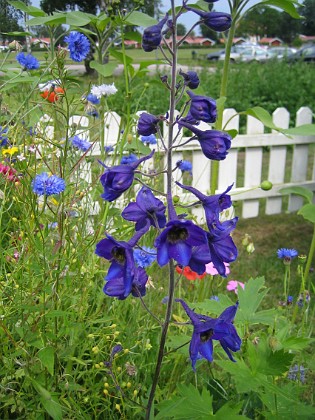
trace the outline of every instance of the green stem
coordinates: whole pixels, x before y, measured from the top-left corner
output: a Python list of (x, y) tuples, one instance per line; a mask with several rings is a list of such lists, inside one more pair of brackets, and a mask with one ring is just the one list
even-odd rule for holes
[[(304, 273), (304, 284), (306, 284), (306, 281), (308, 277), (315, 250), (315, 225), (314, 223), (313, 231), (313, 235), (311, 244), (307, 260)], [(308, 285), (308, 289), (310, 292), (311, 280), (309, 280)]]

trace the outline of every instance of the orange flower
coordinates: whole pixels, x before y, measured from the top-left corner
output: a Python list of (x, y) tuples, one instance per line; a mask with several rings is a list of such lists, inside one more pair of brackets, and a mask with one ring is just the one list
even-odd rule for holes
[(63, 89), (62, 88), (57, 86), (58, 87), (54, 87), (53, 90), (49, 89), (42, 92), (41, 95), (44, 99), (46, 99), (51, 103), (53, 103), (60, 99), (61, 96), (65, 93)]
[(189, 266), (187, 266), (183, 268), (178, 265), (176, 267), (176, 271), (180, 274), (184, 274), (182, 275), (188, 279), (188, 280), (193, 281), (197, 279), (201, 279), (206, 276), (206, 272), (201, 275), (200, 275), (192, 270), (191, 269)]

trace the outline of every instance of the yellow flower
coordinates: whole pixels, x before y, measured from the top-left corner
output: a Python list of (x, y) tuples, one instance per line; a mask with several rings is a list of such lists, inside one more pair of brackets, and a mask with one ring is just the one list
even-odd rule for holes
[(4, 149), (2, 150), (2, 154), (4, 155), (9, 154), (11, 156), (19, 151), (18, 147), (14, 147), (16, 146), (10, 148)]

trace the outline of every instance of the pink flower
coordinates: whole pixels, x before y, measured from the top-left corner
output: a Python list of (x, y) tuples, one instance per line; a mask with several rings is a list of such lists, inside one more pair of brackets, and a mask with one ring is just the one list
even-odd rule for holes
[(234, 280), (232, 280), (228, 282), (227, 286), (227, 290), (230, 291), (234, 291), (237, 295), (237, 289), (238, 285), (242, 287), (243, 289), (245, 288), (245, 284), (241, 282)]
[[(206, 264), (206, 273), (207, 273), (214, 276), (219, 274), (214, 265), (211, 261), (210, 263)], [(229, 265), (228, 263), (224, 263), (226, 269), (225, 274), (226, 275), (228, 275), (230, 272)]]

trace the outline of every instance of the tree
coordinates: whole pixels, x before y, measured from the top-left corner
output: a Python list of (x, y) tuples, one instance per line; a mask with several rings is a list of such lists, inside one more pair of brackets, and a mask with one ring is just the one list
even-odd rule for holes
[(236, 35), (241, 36), (257, 35), (261, 37), (265, 36), (274, 37), (281, 35), (279, 28), (279, 24), (281, 17), (281, 13), (280, 11), (270, 7), (262, 5), (260, 5), (251, 10), (244, 14), (244, 15), (240, 22), (236, 31)]
[(315, 0), (304, 0), (302, 7), (299, 8), (299, 12), (304, 18), (301, 22), (301, 31), (303, 35), (311, 35), (309, 36), (315, 35)]
[(185, 25), (184, 25), (180, 23), (178, 23), (177, 26), (177, 35), (182, 36), (184, 36), (185, 35), (187, 31)]
[[(19, 22), (23, 17), (23, 13), (19, 11), (12, 6), (5, 0), (0, 0), (0, 30), (2, 41), (3, 43), (8, 40), (10, 41), (14, 39), (14, 37), (6, 35), (7, 32), (20, 31), (24, 31)], [(28, 0), (21, 0), (25, 3), (28, 3)]]

